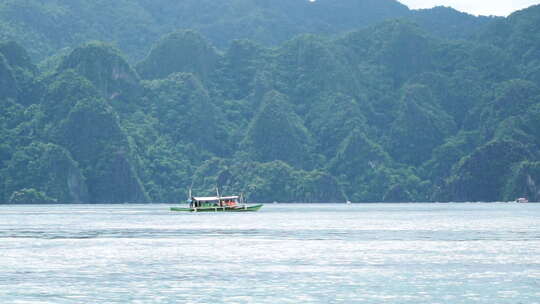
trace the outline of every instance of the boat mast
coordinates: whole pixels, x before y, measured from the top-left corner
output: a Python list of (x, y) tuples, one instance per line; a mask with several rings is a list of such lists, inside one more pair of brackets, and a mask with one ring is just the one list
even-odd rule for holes
[(188, 191), (188, 196), (187, 201), (189, 202), (189, 206), (192, 207), (194, 203), (192, 197), (192, 188), (190, 187)]

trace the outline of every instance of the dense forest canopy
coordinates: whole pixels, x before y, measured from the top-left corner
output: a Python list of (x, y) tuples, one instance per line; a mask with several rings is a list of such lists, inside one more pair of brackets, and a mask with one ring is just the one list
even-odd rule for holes
[(188, 188), (199, 194), (211, 193), (217, 184), (223, 193), (244, 192), (251, 201), (311, 202), (498, 201), (524, 196), (532, 200), (540, 200), (540, 110), (540, 6), (534, 6), (505, 18), (470, 16), (445, 7), (413, 11), (393, 0), (298, 0), (160, 1), (6, 0), (0, 6), (0, 202), (18, 203), (119, 202), (177, 202), (184, 199)]
[(194, 29), (211, 41), (214, 46), (224, 50), (236, 39), (248, 39), (264, 45), (278, 45), (300, 34), (334, 35), (376, 24), (391, 18), (406, 18), (420, 24), (429, 31), (437, 35), (452, 38), (468, 38), (495, 18), (476, 17), (441, 6), (432, 10), (410, 10), (396, 0), (229, 0), (222, 1), (210, 0), (92, 0), (3, 0), (0, 4), (0, 40), (15, 40), (28, 50), (32, 57), (40, 61), (54, 55), (64, 55), (72, 49), (86, 42), (95, 40), (107, 42), (117, 46), (133, 64), (145, 58), (152, 45), (156, 43), (160, 37), (180, 29)]

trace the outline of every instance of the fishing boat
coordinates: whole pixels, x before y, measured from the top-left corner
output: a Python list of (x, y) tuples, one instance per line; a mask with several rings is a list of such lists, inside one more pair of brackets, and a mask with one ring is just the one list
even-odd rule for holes
[(220, 196), (218, 191), (218, 195), (214, 197), (194, 197), (190, 195), (187, 201), (188, 207), (170, 207), (170, 211), (193, 212), (254, 212), (259, 210), (263, 205), (263, 204), (248, 205), (244, 203), (243, 196)]

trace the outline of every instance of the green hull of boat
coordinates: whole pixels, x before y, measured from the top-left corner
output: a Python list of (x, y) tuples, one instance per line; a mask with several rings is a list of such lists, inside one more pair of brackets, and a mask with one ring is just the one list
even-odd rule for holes
[(170, 207), (171, 212), (172, 211), (187, 212), (254, 212), (259, 210), (263, 205), (264, 204), (259, 204), (257, 205), (237, 207), (206, 207), (192, 208), (174, 207)]

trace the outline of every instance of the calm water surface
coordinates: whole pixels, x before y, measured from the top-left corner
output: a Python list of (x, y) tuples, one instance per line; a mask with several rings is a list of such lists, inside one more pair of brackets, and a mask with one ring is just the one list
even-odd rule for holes
[(257, 213), (216, 213), (194, 214), (168, 212), (168, 205), (98, 205), (0, 206), (0, 303), (389, 303), (540, 303), (540, 204), (496, 204), (440, 204), (266, 205)]

